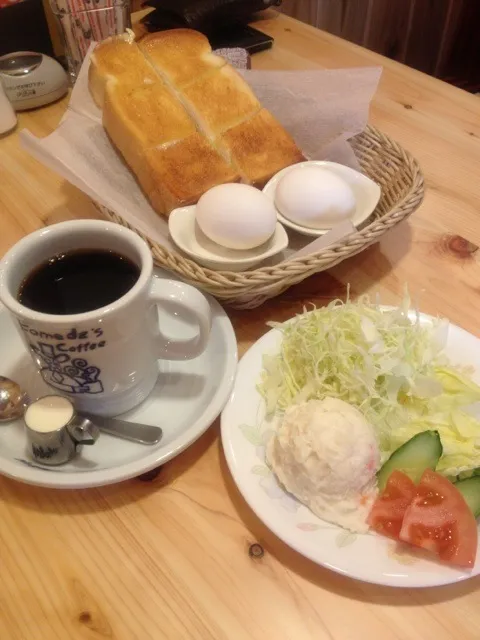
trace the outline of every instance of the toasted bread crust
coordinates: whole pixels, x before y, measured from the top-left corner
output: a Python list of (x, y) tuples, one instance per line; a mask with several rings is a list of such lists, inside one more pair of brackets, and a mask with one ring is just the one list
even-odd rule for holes
[(132, 40), (122, 36), (108, 38), (97, 45), (91, 56), (88, 74), (89, 88), (95, 103), (101, 108), (103, 107), (105, 87), (110, 78), (114, 78), (132, 86), (137, 86), (158, 80), (158, 76), (155, 70)]
[(144, 156), (148, 170), (148, 177), (147, 194), (152, 202), (156, 202), (167, 211), (177, 207), (196, 203), (204, 192), (214, 186), (220, 184), (239, 181), (240, 177), (236, 171), (223, 158), (208, 140), (201, 133), (196, 133), (171, 145), (161, 148), (153, 148), (145, 150)]
[(157, 69), (162, 76), (175, 87), (180, 89), (202, 77), (203, 75), (220, 68), (226, 65), (226, 61), (212, 52), (208, 39), (202, 33), (188, 29), (176, 29), (149, 34), (139, 41), (139, 48), (146, 57)]
[(182, 93), (191, 112), (202, 128), (209, 136), (214, 137), (250, 117), (261, 109), (261, 105), (247, 83), (243, 79), (233, 68), (228, 65), (201, 78), (184, 89)]
[(306, 159), (296, 145), (293, 139), (270, 113), (267, 109), (263, 109), (250, 119), (239, 124), (224, 133), (221, 137), (221, 141), (228, 149), (232, 162), (238, 169), (244, 181), (258, 187), (263, 187), (273, 174), (288, 166)]
[(127, 91), (123, 83), (116, 80), (112, 80), (107, 83), (103, 113), (103, 123), (112, 139), (131, 138), (133, 143), (140, 148), (146, 148), (153, 147), (184, 138), (196, 131), (195, 124), (183, 106), (167, 87), (159, 81)]

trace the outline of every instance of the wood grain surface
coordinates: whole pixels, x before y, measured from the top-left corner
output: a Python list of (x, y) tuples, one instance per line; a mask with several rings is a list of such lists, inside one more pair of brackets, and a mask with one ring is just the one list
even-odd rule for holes
[[(267, 530), (246, 505), (230, 478), (221, 449), (217, 422), (195, 445), (155, 473), (110, 487), (78, 491), (58, 491), (31, 487), (0, 478), (0, 639), (5, 640), (193, 640), (372, 640), (478, 640), (480, 636), (479, 579), (439, 589), (395, 590), (355, 582), (317, 566), (296, 554)], [(379, 292), (386, 303), (396, 302), (406, 281), (426, 312), (441, 314), (480, 337), (480, 183), (477, 172), (480, 155), (480, 99), (294, 20), (269, 13), (258, 26), (276, 38), (273, 50), (253, 56), (254, 68), (287, 69), (383, 65), (383, 77), (371, 110), (371, 122), (404, 145), (419, 159), (426, 177), (427, 193), (423, 206), (409, 220), (385, 236), (379, 244), (328, 272), (314, 276), (257, 310), (229, 311), (242, 352), (264, 333), (267, 319), (287, 319), (310, 300), (320, 305), (344, 293), (349, 282), (355, 295)], [(27, 233), (55, 221), (97, 216), (88, 198), (27, 155), (21, 148), (15, 132), (0, 139), (0, 253)], [(19, 126), (43, 137), (58, 124), (67, 103), (63, 101), (19, 116)]]

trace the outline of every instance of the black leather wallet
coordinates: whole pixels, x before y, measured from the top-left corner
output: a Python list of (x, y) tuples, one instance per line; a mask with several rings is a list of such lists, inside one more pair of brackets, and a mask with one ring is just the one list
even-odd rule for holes
[(255, 13), (273, 6), (279, 6), (282, 0), (145, 0), (142, 6), (151, 6), (157, 10), (145, 16), (144, 21), (150, 30), (186, 27), (200, 31), (208, 35), (228, 27), (249, 22)]

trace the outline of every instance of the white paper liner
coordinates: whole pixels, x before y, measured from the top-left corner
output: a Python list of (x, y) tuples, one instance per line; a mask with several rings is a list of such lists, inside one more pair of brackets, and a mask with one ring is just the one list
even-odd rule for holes
[[(25, 130), (19, 133), (23, 146), (40, 161), (83, 191), (94, 200), (115, 212), (136, 229), (169, 250), (179, 251), (169, 237), (167, 221), (155, 213), (129, 169), (109, 141), (101, 123), (101, 112), (95, 105), (88, 89), (88, 70), (93, 43), (88, 51), (72, 93), (69, 105), (58, 128), (42, 140)], [(328, 159), (359, 169), (359, 165), (347, 140), (361, 132), (367, 125), (369, 106), (381, 76), (381, 67), (317, 71), (261, 71), (240, 69), (262, 104), (274, 114), (283, 126), (290, 132), (305, 155), (311, 159)], [(355, 230), (351, 224), (344, 224), (312, 242), (311, 237), (289, 233), (291, 240), (289, 248), (281, 255), (270, 260), (269, 264), (314, 252), (340, 239)], [(246, 58), (237, 54), (232, 56), (231, 64), (244, 65)]]

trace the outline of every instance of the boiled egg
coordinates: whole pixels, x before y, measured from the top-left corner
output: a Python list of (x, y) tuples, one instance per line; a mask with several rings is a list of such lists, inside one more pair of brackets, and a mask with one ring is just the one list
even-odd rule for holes
[(200, 229), (208, 238), (219, 245), (230, 249), (243, 250), (253, 249), (263, 244), (274, 234), (276, 227), (277, 213), (273, 202), (261, 191), (249, 185), (232, 183), (215, 186), (201, 196), (196, 206), (195, 218)]
[(330, 229), (336, 224), (351, 218), (356, 210), (356, 200), (353, 190), (347, 182), (328, 169), (317, 166), (305, 166), (293, 168), (282, 176), (278, 182), (275, 193), (275, 204), (278, 210), (284, 217), (300, 226), (316, 229)]

